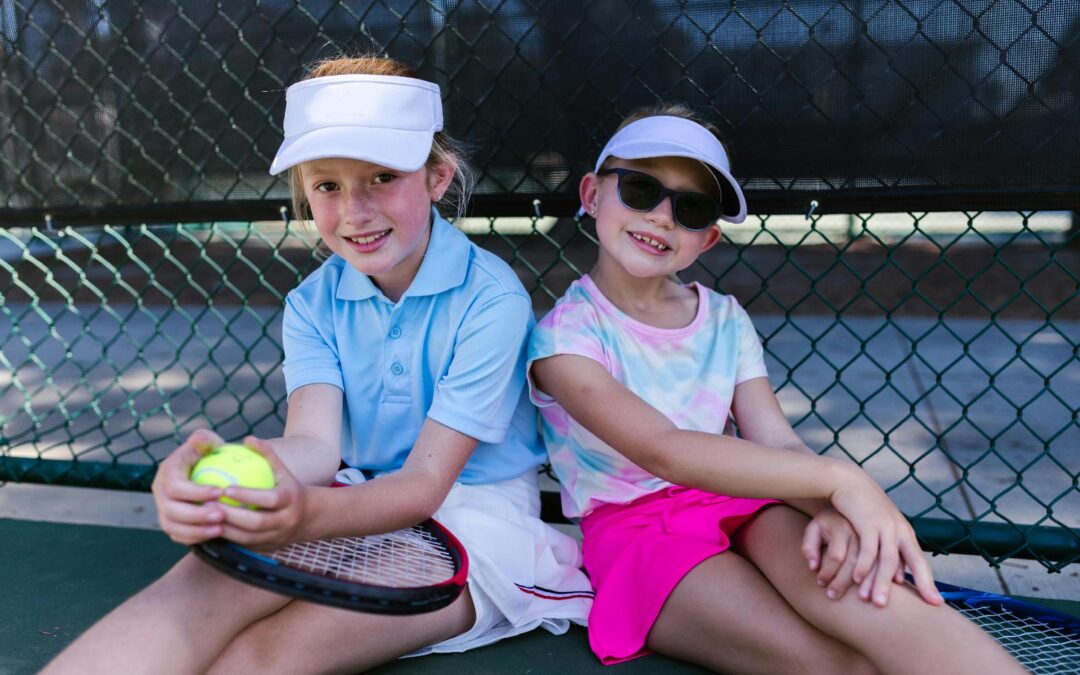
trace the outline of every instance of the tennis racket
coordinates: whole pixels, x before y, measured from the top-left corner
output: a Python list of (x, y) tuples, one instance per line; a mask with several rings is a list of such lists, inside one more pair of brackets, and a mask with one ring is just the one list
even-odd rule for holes
[(333, 538), (295, 543), (270, 552), (257, 552), (224, 539), (215, 539), (191, 546), (195, 555), (223, 573), (252, 585), (299, 599), (341, 608), (372, 613), (402, 615), (429, 612), (448, 606), (464, 589), (468, 573), (468, 558), (463, 547), (453, 534), (436, 521), (429, 519), (413, 527), (381, 535)]
[(1028, 669), (1037, 674), (1080, 673), (1080, 618), (1014, 598), (937, 582), (937, 586), (947, 603), (985, 630)]

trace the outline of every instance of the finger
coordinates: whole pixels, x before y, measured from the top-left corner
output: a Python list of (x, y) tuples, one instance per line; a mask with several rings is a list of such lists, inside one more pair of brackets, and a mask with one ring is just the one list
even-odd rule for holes
[(159, 506), (159, 515), (162, 520), (172, 523), (187, 525), (211, 525), (221, 523), (225, 518), (222, 507), (216, 502), (204, 505), (178, 501), (167, 501)]
[(875, 574), (871, 573), (859, 584), (858, 595), (863, 601), (869, 601), (871, 597), (872, 587), (874, 582)]
[(224, 493), (221, 487), (198, 484), (185, 477), (178, 479), (166, 481), (162, 488), (168, 500), (189, 502), (197, 504), (216, 501), (222, 497)]
[(271, 510), (281, 509), (285, 501), (282, 490), (271, 489), (244, 488), (236, 485), (225, 487), (224, 496), (248, 507), (252, 507), (256, 509)]
[(262, 455), (271, 465), (274, 474), (275, 484), (279, 484), (291, 478), (291, 474), (285, 466), (283, 462), (270, 443), (266, 441), (253, 436), (247, 436), (244, 440), (245, 445)]
[(801, 547), (802, 554), (807, 561), (810, 570), (814, 571), (818, 570), (820, 563), (821, 550), (824, 543), (821, 525), (815, 520), (811, 520), (804, 530)]
[(175, 525), (164, 531), (175, 542), (180, 544), (189, 545), (198, 543), (223, 536), (223, 529), (221, 525), (207, 526), (203, 526)]
[(263, 549), (276, 548), (281, 546), (282, 535), (274, 530), (251, 530), (226, 523), (222, 528), (224, 538), (247, 547)]
[(829, 598), (835, 600), (841, 599), (847, 592), (853, 583), (853, 571), (856, 561), (857, 547), (855, 542), (851, 542), (848, 552), (842, 565), (835, 576), (831, 581), (827, 589), (826, 593)]
[(881, 533), (874, 530), (870, 530), (864, 534), (859, 532), (859, 542), (858, 557), (852, 575), (853, 579), (856, 583), (860, 583), (865, 580), (876, 563), (879, 554), (880, 540)]
[(882, 607), (887, 605), (891, 589), (899, 561), (898, 544), (894, 544), (885, 539), (882, 544), (876, 573), (871, 588), (872, 600), (875, 605)]
[(903, 539), (900, 543), (900, 552), (912, 573), (916, 588), (920, 595), (929, 605), (941, 605), (944, 601), (934, 584), (932, 568), (913, 537)]
[(223, 445), (225, 442), (219, 435), (208, 429), (198, 429), (191, 434), (183, 445), (188, 445), (202, 456), (214, 448)]
[(822, 560), (821, 569), (817, 578), (818, 586), (827, 586), (834, 580), (837, 574), (849, 556), (849, 552), (852, 542), (847, 536), (838, 535), (829, 541), (828, 547)]

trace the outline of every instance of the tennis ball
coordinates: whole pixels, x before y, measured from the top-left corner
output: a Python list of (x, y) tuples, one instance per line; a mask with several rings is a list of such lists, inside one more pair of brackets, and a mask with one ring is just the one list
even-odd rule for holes
[[(246, 488), (269, 489), (275, 486), (273, 470), (269, 462), (261, 455), (248, 447), (237, 444), (224, 444), (212, 450), (198, 461), (193, 468), (190, 477), (192, 481), (198, 484), (224, 488), (234, 485)], [(244, 506), (239, 501), (223, 496), (218, 501), (235, 506)]]

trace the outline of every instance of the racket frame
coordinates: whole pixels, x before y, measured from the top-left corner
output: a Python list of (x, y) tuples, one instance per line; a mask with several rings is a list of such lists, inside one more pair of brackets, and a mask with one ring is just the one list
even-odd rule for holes
[(429, 530), (446, 548), (457, 571), (451, 578), (434, 585), (416, 588), (383, 586), (332, 578), (286, 566), (266, 555), (221, 538), (211, 540), (190, 546), (194, 555), (216, 569), (236, 579), (263, 589), (319, 604), (357, 611), (391, 615), (407, 615), (425, 613), (446, 607), (457, 598), (465, 587), (468, 576), (468, 558), (462, 545), (452, 533), (434, 519), (428, 519), (418, 525)]

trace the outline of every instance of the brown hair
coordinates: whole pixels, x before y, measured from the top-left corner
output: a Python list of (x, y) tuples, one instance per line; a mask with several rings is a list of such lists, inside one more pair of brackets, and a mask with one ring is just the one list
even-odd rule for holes
[[(469, 164), (464, 146), (440, 130), (434, 136), (431, 152), (426, 163), (428, 168), (447, 163), (455, 168), (455, 175), (450, 185), (437, 205), (444, 215), (462, 216), (476, 181), (475, 169)], [(320, 77), (351, 74), (384, 75), (417, 78), (415, 71), (403, 63), (390, 58), (371, 55), (364, 55), (356, 57), (339, 57), (317, 62), (301, 80), (307, 80)], [(289, 178), (294, 217), (299, 220), (310, 221), (312, 216), (303, 188), (300, 168), (298, 164), (290, 169)]]

